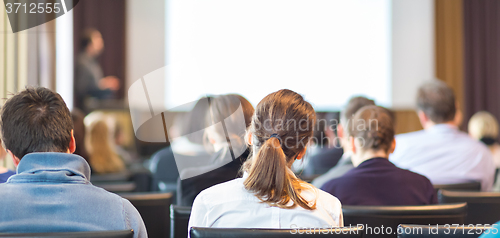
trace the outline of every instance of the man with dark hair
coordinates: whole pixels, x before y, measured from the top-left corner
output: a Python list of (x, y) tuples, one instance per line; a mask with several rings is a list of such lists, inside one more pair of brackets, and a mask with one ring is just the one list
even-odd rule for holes
[(344, 153), (338, 163), (326, 173), (318, 177), (312, 181), (313, 185), (319, 188), (323, 186), (323, 184), (335, 178), (339, 177), (343, 175), (354, 167), (352, 163), (351, 158), (352, 152), (348, 142), (349, 135), (347, 129), (344, 125), (348, 125), (348, 123), (352, 118), (356, 112), (360, 109), (365, 106), (375, 105), (374, 101), (365, 97), (357, 96), (350, 99), (345, 108), (340, 114), (340, 122), (337, 126), (337, 133), (343, 148)]
[(490, 191), (494, 180), (495, 168), (491, 153), (483, 144), (469, 137), (466, 133), (459, 131), (458, 127), (461, 122), (461, 112), (457, 109), (455, 97), (452, 89), (442, 81), (435, 80), (424, 83), (418, 90), (417, 97), (417, 113), (424, 130), (403, 134), (396, 136), (398, 147), (390, 157), (391, 162), (400, 167), (423, 175), (430, 179), (433, 184), (446, 184), (463, 183), (476, 181), (480, 182), (482, 191)]
[(114, 76), (110, 76), (104, 77), (102, 70), (97, 58), (102, 52), (104, 48), (104, 42), (101, 34), (97, 29), (90, 28), (83, 32), (80, 42), (81, 52), (77, 59), (75, 71), (75, 106), (83, 110), (87, 110), (85, 101), (89, 98), (102, 99), (108, 99), (113, 97), (113, 93), (120, 88), (119, 80)]
[(45, 88), (29, 88), (15, 95), (4, 104), (1, 113), (1, 128), (2, 140), (8, 153), (13, 159), (17, 167), (17, 174), (10, 177), (6, 183), (0, 185), (0, 232), (49, 232), (115, 230), (134, 230), (134, 237), (147, 237), (145, 226), (138, 212), (129, 201), (92, 185), (89, 181), (90, 177), (90, 167), (82, 157), (72, 154), (76, 148), (75, 139), (73, 135), (73, 124), (69, 110), (60, 95)]
[(388, 160), (389, 155), (396, 148), (394, 124), (394, 117), (390, 111), (384, 108), (376, 106), (366, 106), (359, 110), (348, 124), (349, 143), (352, 149), (352, 161), (355, 167), (341, 177), (331, 180), (323, 185), (321, 189), (337, 197), (343, 205), (375, 205), (379, 206), (414, 205), (420, 205), (437, 204), (436, 192), (429, 180), (423, 176), (410, 171), (398, 168)]

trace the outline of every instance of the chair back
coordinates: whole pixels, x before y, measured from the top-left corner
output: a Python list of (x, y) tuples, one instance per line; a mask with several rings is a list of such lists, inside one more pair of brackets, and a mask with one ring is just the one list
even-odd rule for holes
[(357, 227), (327, 228), (329, 229), (254, 229), (232, 228), (204, 228), (192, 227), (190, 231), (190, 238), (231, 238), (235, 237), (250, 238), (291, 238), (314, 237), (346, 238), (363, 238), (363, 230)]
[(482, 233), (495, 233), (499, 230), (494, 230), (491, 226), (471, 225), (457, 225), (459, 224), (451, 225), (452, 224), (444, 225), (413, 225), (401, 224), (398, 228), (398, 238), (419, 238), (423, 237), (448, 238), (475, 238), (479, 237)]
[(118, 231), (100, 231), (78, 232), (61, 232), (39, 233), (0, 233), (0, 237), (5, 238), (23, 237), (38, 238), (60, 238), (64, 237), (73, 238), (133, 238), (134, 233), (133, 230), (122, 230)]
[(95, 183), (107, 183), (114, 182), (129, 181), (131, 175), (129, 171), (125, 170), (125, 171), (117, 173), (101, 174), (92, 174), (90, 181), (91, 182), (94, 184)]
[(134, 182), (99, 182), (97, 183), (93, 183), (93, 185), (104, 189), (110, 192), (115, 193), (127, 193), (134, 192), (136, 188), (136, 186)]
[(481, 183), (479, 182), (469, 182), (469, 183), (449, 184), (434, 184), (433, 187), (435, 188), (436, 192), (436, 193), (440, 190), (444, 190), (463, 191), (480, 191), (481, 189)]
[(162, 182), (166, 184), (176, 184), (179, 173), (176, 164), (174, 155), (171, 147), (170, 146), (160, 150), (154, 154), (152, 156), (150, 160), (149, 169), (151, 171), (153, 180), (153, 189), (157, 190), (162, 191), (162, 187), (158, 186), (159, 183)]
[(169, 236), (170, 232), (170, 224), (169, 219), (170, 207), (172, 200), (172, 193), (130, 193), (128, 194), (120, 194), (123, 198), (128, 199), (137, 210), (140, 214), (145, 224), (148, 233), (148, 237), (154, 238), (159, 237), (163, 238)]
[(467, 216), (464, 224), (493, 224), (500, 220), (500, 193), (486, 192), (476, 192), (454, 191), (441, 190), (438, 194), (438, 198), (439, 202), (444, 204), (447, 203), (467, 202)]
[(131, 174), (130, 181), (133, 181), (136, 187), (134, 191), (135, 192), (151, 192), (152, 175), (150, 171), (140, 163), (134, 163), (128, 166)]
[(409, 206), (343, 206), (344, 226), (355, 226), (362, 223), (365, 227), (365, 237), (370, 238), (393, 238), (397, 237), (397, 228), (399, 224), (463, 224), (465, 220), (467, 203), (459, 204), (433, 205)]
[(188, 234), (188, 225), (191, 211), (191, 207), (185, 206), (183, 206), (171, 205), (170, 209), (171, 229), (170, 234), (170, 238), (186, 238)]

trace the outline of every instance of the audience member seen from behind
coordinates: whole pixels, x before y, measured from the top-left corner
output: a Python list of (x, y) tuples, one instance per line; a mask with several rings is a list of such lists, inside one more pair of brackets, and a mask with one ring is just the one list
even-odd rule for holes
[(204, 97), (197, 100), (191, 111), (184, 115), (179, 115), (173, 123), (173, 126), (167, 130), (170, 138), (174, 138), (168, 147), (162, 149), (153, 154), (150, 160), (149, 169), (153, 176), (153, 185), (152, 187), (154, 191), (173, 192), (177, 191), (177, 182), (179, 175), (175, 157), (179, 159), (194, 156), (203, 156), (207, 154), (203, 145), (203, 131), (206, 127), (206, 122), (205, 118), (208, 112), (208, 103), (213, 97)]
[(113, 173), (117, 173), (121, 172), (125, 170), (125, 166), (123, 161), (118, 155), (115, 150), (114, 142), (108, 126), (105, 120), (97, 120), (90, 125), (89, 131), (88, 148), (90, 153), (89, 158), (90, 164), (92, 168), (92, 172), (99, 174)]
[(335, 113), (325, 113), (324, 118), (318, 119), (316, 123), (314, 135), (314, 142), (309, 148), (306, 157), (307, 163), (302, 174), (310, 176), (320, 175), (325, 173), (336, 165), (342, 157), (343, 153), (343, 149), (341, 147), (334, 128), (339, 123), (335, 123), (338, 121), (335, 117)]
[[(2, 183), (6, 182), (8, 178), (16, 173), (17, 172), (8, 169), (2, 166), (0, 166), (0, 183)], [(4, 148), (3, 147), (1, 139), (0, 142), (0, 162), (2, 162), (6, 159), (7, 155), (7, 154)]]
[[(205, 131), (206, 145), (209, 147), (207, 151), (212, 153), (210, 158), (200, 157), (195, 158), (192, 164), (198, 165), (187, 169), (179, 163), (180, 166), (181, 180), (179, 180), (178, 203), (187, 206), (192, 206), (193, 202), (198, 194), (205, 189), (217, 184), (229, 181), (234, 179), (240, 177), (240, 171), (243, 164), (247, 159), (249, 153), (248, 148), (244, 138), (248, 125), (250, 125), (254, 109), (252, 105), (243, 97), (239, 95), (222, 95), (212, 99), (209, 108), (205, 117), (206, 121), (206, 125), (209, 125)], [(224, 128), (220, 125), (222, 120), (224, 120)]]
[(359, 110), (347, 125), (348, 130), (343, 132), (348, 134), (350, 147), (352, 151), (351, 159), (355, 167), (341, 177), (327, 182), (321, 189), (339, 198), (343, 205), (373, 205), (378, 206), (417, 205), (437, 204), (436, 192), (429, 180), (425, 177), (416, 173), (398, 168), (388, 160), (389, 154), (393, 152), (396, 146), (396, 142), (394, 138), (394, 121), (392, 112), (384, 108), (376, 106), (366, 106)]
[(493, 156), (494, 163), (496, 168), (500, 168), (500, 146), (497, 140), (499, 131), (499, 127), (497, 119), (490, 113), (485, 111), (481, 111), (474, 114), (469, 121), (468, 127), (469, 135), (473, 138), (482, 142), (489, 148)]
[(302, 158), (306, 151), (306, 146), (311, 138), (316, 117), (314, 109), (301, 95), (289, 90), (280, 90), (265, 97), (256, 107), (247, 136), (253, 156), (245, 162), (243, 169), (244, 173), (243, 177), (224, 183), (216, 185), (201, 192), (195, 199), (188, 227), (262, 228), (277, 228), (288, 229), (296, 227), (342, 227), (343, 223), (341, 205), (338, 199), (298, 179), (291, 170), (293, 162)]
[(455, 97), (452, 89), (442, 81), (434, 80), (423, 84), (418, 90), (417, 99), (418, 116), (424, 129), (420, 131), (397, 135), (396, 140), (398, 145), (395, 151), (390, 157), (390, 161), (400, 168), (407, 169), (425, 176), (434, 184), (449, 184), (464, 183), (476, 181), (481, 182), (481, 191), (490, 191), (493, 185), (495, 169), (491, 153), (485, 145), (473, 139), (467, 134), (458, 130), (461, 114), (457, 109)]
[(364, 97), (358, 96), (350, 99), (347, 105), (340, 115), (340, 121), (337, 127), (337, 133), (343, 148), (344, 153), (339, 161), (336, 166), (332, 168), (322, 175), (313, 180), (312, 184), (317, 187), (320, 188), (327, 182), (335, 178), (341, 177), (343, 175), (354, 167), (351, 158), (352, 153), (348, 141), (348, 137), (346, 131), (347, 128), (344, 128), (354, 115), (358, 110), (365, 106), (375, 105), (374, 101)]
[(111, 230), (134, 230), (134, 237), (147, 237), (146, 229), (140, 215), (130, 202), (116, 195), (94, 186), (90, 182), (90, 167), (82, 157), (72, 154), (76, 148), (75, 139), (73, 135), (73, 126), (69, 110), (59, 94), (53, 92), (45, 88), (29, 88), (15, 95), (6, 102), (2, 109), (1, 119), (2, 137), (8, 154), (12, 156), (17, 167), (18, 174), (12, 176), (6, 183), (0, 184), (0, 232), (27, 232), (31, 233), (46, 232), (94, 231)]

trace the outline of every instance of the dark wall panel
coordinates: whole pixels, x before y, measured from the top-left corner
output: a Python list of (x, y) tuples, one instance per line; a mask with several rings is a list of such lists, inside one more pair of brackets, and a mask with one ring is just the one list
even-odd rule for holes
[(103, 52), (99, 59), (105, 76), (113, 75), (119, 78), (122, 86), (117, 94), (120, 99), (124, 98), (125, 73), (126, 39), (126, 24), (125, 20), (126, 8), (126, 1), (122, 0), (84, 0), (79, 2), (74, 9), (74, 51), (76, 60), (80, 51), (80, 37), (85, 28), (95, 28), (101, 32), (105, 43), (105, 47)]
[(464, 30), (464, 57), (465, 75), (464, 80), (465, 102), (465, 119), (468, 120), (472, 115), (478, 111), (485, 110), (490, 112), (500, 119), (500, 1), (496, 0), (463, 0)]

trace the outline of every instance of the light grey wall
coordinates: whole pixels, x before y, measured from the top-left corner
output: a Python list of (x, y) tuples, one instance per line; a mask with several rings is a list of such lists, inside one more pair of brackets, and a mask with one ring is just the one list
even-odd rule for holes
[(416, 101), (415, 99), (418, 86), (423, 82), (434, 78), (435, 73), (434, 40), (434, 0), (393, 0), (392, 5), (392, 74), (392, 109), (410, 109), (415, 108)]
[(165, 66), (165, 45), (166, 41), (165, 36), (165, 0), (126, 0), (127, 7), (126, 8), (126, 45), (127, 49), (126, 70), (126, 93), (132, 83), (149, 73), (164, 66)]
[[(434, 44), (434, 0), (392, 0), (392, 109), (411, 109), (415, 107), (415, 97), (418, 86), (424, 81), (434, 78), (435, 73)], [(127, 0), (127, 59), (126, 68), (127, 79), (126, 86), (127, 90), (133, 82), (155, 70), (165, 66), (165, 46), (166, 42), (165, 31), (165, 22), (166, 0), (151, 0), (145, 1)]]

